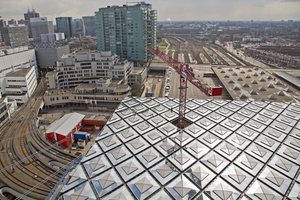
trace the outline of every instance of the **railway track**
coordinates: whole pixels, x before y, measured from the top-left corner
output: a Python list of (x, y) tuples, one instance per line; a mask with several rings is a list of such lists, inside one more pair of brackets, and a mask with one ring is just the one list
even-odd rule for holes
[[(39, 84), (32, 98), (15, 113), (13, 119), (6, 124), (0, 131), (1, 144), (0, 159), (0, 180), (3, 186), (10, 188), (21, 195), (25, 193), (28, 197), (36, 199), (44, 199), (55, 185), (63, 173), (63, 170), (59, 172), (56, 176), (49, 177), (57, 171), (57, 167), (48, 164), (50, 161), (54, 161), (63, 165), (67, 165), (75, 159), (75, 155), (70, 155), (59, 149), (54, 145), (45, 140), (34, 124), (36, 116), (42, 101), (42, 96), (46, 89), (45, 79), (42, 79)], [(44, 184), (40, 184), (41, 182), (48, 178), (47, 182)]]
[[(208, 44), (204, 42), (197, 39), (193, 38), (186, 37), (186, 38), (172, 36), (167, 38), (170, 44), (170, 52), (169, 50), (168, 54), (170, 57), (174, 51), (175, 57), (173, 58), (178, 59), (178, 54), (180, 58), (182, 53), (183, 55), (185, 63), (189, 63), (193, 64), (189, 58), (188, 54), (191, 54), (192, 58), (192, 60), (196, 60), (198, 65), (199, 64), (208, 64), (231, 65), (245, 65), (243, 62), (239, 61), (239, 62), (231, 56), (226, 53), (222, 48), (216, 45), (212, 44)], [(201, 55), (203, 58), (199, 57)]]

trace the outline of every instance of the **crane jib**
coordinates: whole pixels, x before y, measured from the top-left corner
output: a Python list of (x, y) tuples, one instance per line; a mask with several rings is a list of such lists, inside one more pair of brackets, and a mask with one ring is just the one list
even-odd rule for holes
[(148, 49), (149, 51), (158, 57), (174, 69), (180, 76), (179, 106), (179, 110), (178, 115), (179, 113), (178, 122), (178, 128), (183, 129), (185, 126), (185, 116), (186, 104), (187, 84), (187, 80), (201, 91), (207, 95), (212, 96), (221, 96), (222, 94), (222, 88), (221, 86), (213, 88), (210, 87), (206, 84), (201, 84), (200, 80), (197, 79), (193, 70), (188, 64), (181, 63), (179, 62), (175, 59), (170, 57), (163, 52), (157, 49), (156, 50), (150, 46)]

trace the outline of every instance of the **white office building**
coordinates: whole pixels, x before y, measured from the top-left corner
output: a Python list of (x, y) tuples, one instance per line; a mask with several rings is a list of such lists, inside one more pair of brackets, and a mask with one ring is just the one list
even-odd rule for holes
[(5, 80), (6, 84), (5, 89), (5, 94), (9, 101), (10, 100), (16, 100), (18, 104), (26, 103), (28, 100), (32, 95), (37, 86), (37, 80), (36, 76), (35, 67), (30, 67), (22, 69), (21, 69), (17, 71), (9, 73), (6, 75)]
[(98, 79), (103, 79), (122, 80), (125, 85), (128, 81), (128, 75), (130, 74), (133, 67), (133, 63), (126, 60), (121, 59), (117, 56), (108, 51), (104, 52), (90, 51), (82, 51), (64, 55), (57, 63), (57, 67), (55, 72), (51, 72), (46, 75), (47, 83), (49, 89), (53, 89), (72, 88), (77, 86), (80, 84), (88, 84), (97, 83)]
[(8, 100), (7, 96), (2, 98), (2, 96), (0, 93), (0, 127), (1, 127), (11, 118), (13, 113), (14, 113), (17, 108), (17, 102), (14, 100)]
[(37, 67), (36, 57), (34, 49), (28, 49), (28, 47), (17, 47), (19, 48), (5, 49), (0, 49), (0, 91), (3, 95), (4, 94), (6, 85), (6, 82), (5, 77), (8, 73), (33, 66), (35, 67), (36, 76), (38, 76)]
[(131, 88), (129, 85), (121, 83), (122, 81), (113, 80), (109, 79), (103, 80), (100, 79), (97, 84), (81, 84), (76, 87), (71, 89), (55, 90), (50, 90), (46, 92), (43, 98), (44, 100), (45, 106), (59, 106), (76, 104), (77, 105), (85, 105), (90, 104), (94, 106), (98, 104), (105, 103), (118, 103), (122, 101), (126, 97), (131, 95)]

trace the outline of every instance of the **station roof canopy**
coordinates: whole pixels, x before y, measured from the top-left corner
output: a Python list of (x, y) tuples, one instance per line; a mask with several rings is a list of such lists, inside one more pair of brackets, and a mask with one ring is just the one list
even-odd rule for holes
[(76, 127), (79, 122), (81, 122), (85, 115), (77, 113), (70, 113), (63, 116), (63, 117), (50, 125), (46, 132), (47, 133), (55, 132), (60, 134), (66, 136)]
[(186, 116), (187, 126), (181, 131), (175, 126), (178, 119), (178, 99), (164, 98), (141, 98), (125, 97), (104, 127), (99, 133), (90, 148), (77, 166), (72, 169), (58, 188), (58, 196), (52, 198), (63, 199), (120, 199), (125, 200), (136, 199), (219, 199), (298, 199), (300, 188), (300, 178), (298, 171), (300, 164), (300, 103), (293, 103), (250, 101), (231, 101), (204, 99), (187, 99), (186, 108)]
[(288, 73), (284, 72), (275, 72), (276, 75), (284, 79), (290, 83), (294, 85), (299, 88), (300, 88), (300, 78), (298, 78)]

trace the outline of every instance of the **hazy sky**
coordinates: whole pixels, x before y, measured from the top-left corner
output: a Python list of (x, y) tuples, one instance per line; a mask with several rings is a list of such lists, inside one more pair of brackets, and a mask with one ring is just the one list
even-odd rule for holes
[[(300, 0), (149, 0), (145, 2), (152, 3), (154, 9), (158, 10), (158, 21), (173, 20), (244, 20), (288, 20), (286, 19), (300, 20)], [(34, 8), (39, 12), (41, 16), (50, 17), (53, 19), (58, 16), (72, 16), (74, 19), (82, 16), (94, 15), (94, 13), (98, 8), (107, 6), (108, 5), (121, 5), (126, 4), (126, 1), (116, 0), (0, 0), (0, 14), (5, 20), (13, 18), (15, 19), (19, 19), (23, 18), (23, 13), (29, 8)]]

